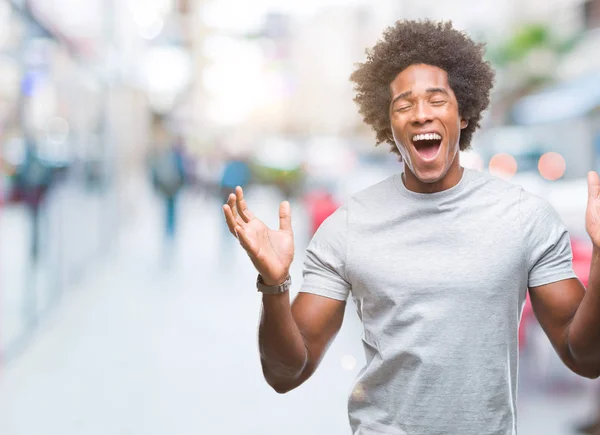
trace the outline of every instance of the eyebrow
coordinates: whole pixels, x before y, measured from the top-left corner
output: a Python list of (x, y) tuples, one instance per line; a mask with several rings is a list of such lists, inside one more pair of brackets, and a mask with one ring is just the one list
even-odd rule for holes
[[(438, 88), (429, 88), (425, 91), (430, 94), (433, 93), (442, 93), (448, 95), (449, 95), (448, 91), (446, 89), (437, 87)], [(401, 99), (403, 99), (411, 95), (412, 95), (412, 91), (407, 91), (398, 95), (392, 100), (391, 104), (393, 107), (393, 104), (397, 101)]]

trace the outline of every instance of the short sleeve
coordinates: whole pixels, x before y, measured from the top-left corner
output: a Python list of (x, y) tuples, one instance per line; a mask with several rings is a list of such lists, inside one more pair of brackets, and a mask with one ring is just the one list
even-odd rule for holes
[(528, 287), (534, 287), (576, 277), (572, 264), (572, 254), (570, 236), (562, 220), (554, 208), (546, 200), (521, 189), (519, 204), (521, 225), (525, 245), (527, 266), (529, 271), (528, 280)]
[(346, 278), (345, 266), (346, 262), (347, 230), (347, 205), (343, 205), (328, 217), (317, 230), (306, 249), (303, 273), (303, 283), (299, 292), (316, 294), (338, 300), (345, 301), (350, 293), (351, 287)]

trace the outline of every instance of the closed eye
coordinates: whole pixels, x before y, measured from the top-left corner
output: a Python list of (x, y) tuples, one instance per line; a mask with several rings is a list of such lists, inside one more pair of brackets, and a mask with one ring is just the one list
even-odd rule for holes
[(411, 108), (411, 106), (402, 106), (398, 108), (395, 110), (398, 112), (403, 112)]
[(445, 104), (446, 101), (444, 100), (434, 100), (436, 101), (432, 101), (431, 104), (436, 105), (440, 105)]

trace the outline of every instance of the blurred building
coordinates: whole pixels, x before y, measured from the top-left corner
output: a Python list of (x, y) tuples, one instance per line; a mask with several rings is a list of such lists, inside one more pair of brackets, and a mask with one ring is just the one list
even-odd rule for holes
[[(593, 54), (600, 37), (600, 0), (510, 0), (458, 0), (446, 3), (432, 0), (322, 1), (310, 0), (296, 4), (266, 0), (246, 3), (240, 0), (53, 0), (0, 0), (0, 116), (3, 143), (2, 154), (8, 174), (22, 166), (30, 143), (49, 166), (66, 169), (47, 201), (52, 230), (46, 230), (46, 270), (59, 270), (53, 279), (59, 289), (83, 272), (98, 252), (106, 252), (114, 234), (132, 222), (141, 210), (136, 200), (147, 176), (147, 156), (153, 140), (152, 119), (160, 116), (170, 134), (184, 136), (188, 154), (211, 154), (210, 169), (216, 174), (221, 159), (233, 155), (276, 155), (267, 145), (290, 157), (283, 143), (295, 142), (294, 169), (311, 154), (314, 161), (317, 147), (330, 147), (321, 155), (336, 156), (339, 148), (349, 147), (360, 153), (375, 152), (373, 132), (363, 123), (355, 104), (350, 74), (387, 27), (402, 18), (451, 20), (478, 40), (486, 41), (499, 78), (482, 132), (475, 136), (475, 147), (483, 155), (485, 168), (497, 153), (510, 153), (517, 163), (517, 172), (539, 176), (538, 159), (549, 150), (560, 154), (567, 164), (562, 178), (575, 179), (600, 166), (600, 61)], [(4, 195), (9, 202), (12, 178), (5, 175)], [(11, 203), (6, 213), (19, 207)]]
[[(569, 29), (572, 35), (576, 35), (576, 40), (571, 49), (558, 55), (550, 50), (533, 52), (521, 63), (530, 71), (541, 71), (545, 68), (547, 80), (543, 84), (532, 89), (515, 101), (513, 106), (508, 108), (508, 122), (522, 127), (524, 132), (533, 138), (529, 146), (540, 148), (544, 151), (555, 151), (563, 154), (567, 162), (565, 178), (584, 178), (588, 170), (598, 170), (600, 166), (600, 118), (597, 113), (600, 102), (600, 64), (596, 56), (592, 55), (594, 49), (600, 42), (600, 3), (596, 0), (588, 1), (564, 1), (544, 4), (539, 10), (537, 19), (550, 22), (551, 17), (559, 17), (563, 25), (556, 28)], [(530, 14), (534, 14), (535, 8), (528, 9)]]
[[(81, 2), (67, 0), (45, 1), (1, 0), (0, 5), (0, 127), (2, 132), (3, 190), (4, 205), (0, 212), (0, 225), (3, 235), (10, 234), (9, 243), (5, 240), (0, 253), (1, 282), (0, 287), (0, 352), (7, 358), (14, 354), (44, 315), (61, 300), (63, 292), (80, 280), (99, 258), (115, 246), (121, 229), (135, 213), (140, 182), (145, 177), (147, 148), (151, 138), (150, 122), (154, 113), (172, 111), (177, 98), (187, 85), (191, 73), (189, 48), (182, 49), (188, 36), (180, 32), (186, 6), (183, 2), (94, 0)], [(29, 154), (54, 174), (47, 195), (39, 200), (39, 235), (28, 222), (27, 201), (20, 196), (17, 175), (26, 167)], [(39, 258), (30, 258), (27, 246), (39, 237)]]

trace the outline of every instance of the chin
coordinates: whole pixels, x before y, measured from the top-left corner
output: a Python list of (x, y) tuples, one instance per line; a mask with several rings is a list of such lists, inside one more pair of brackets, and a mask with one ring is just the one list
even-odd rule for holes
[(430, 167), (416, 167), (414, 173), (414, 174), (419, 181), (426, 183), (434, 183), (439, 181), (444, 178), (448, 171), (448, 168)]
[(425, 176), (418, 175), (417, 178), (423, 183), (429, 184), (433, 184), (442, 180), (444, 175), (439, 175), (429, 174)]

